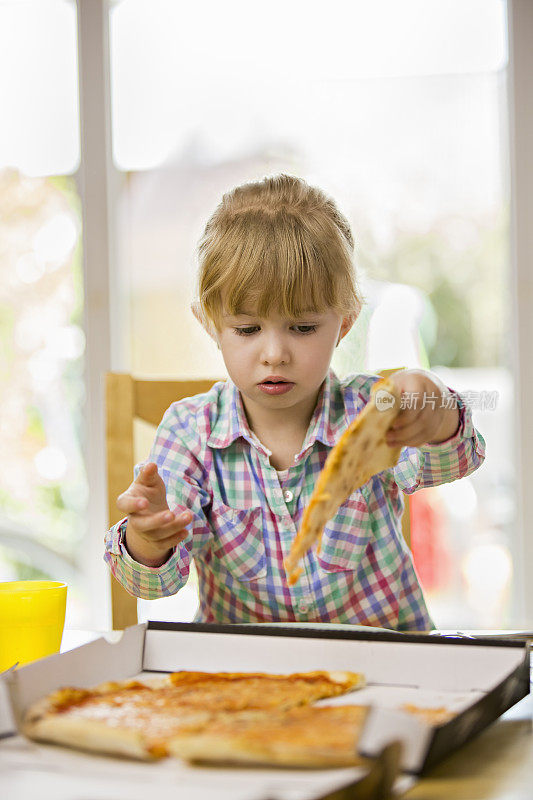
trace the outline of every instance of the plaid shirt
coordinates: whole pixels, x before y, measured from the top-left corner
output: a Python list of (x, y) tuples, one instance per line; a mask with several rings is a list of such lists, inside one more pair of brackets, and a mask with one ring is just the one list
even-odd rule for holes
[(150, 456), (166, 485), (169, 506), (172, 510), (190, 508), (194, 515), (189, 534), (161, 567), (151, 568), (133, 561), (123, 543), (125, 519), (107, 533), (105, 558), (115, 576), (131, 594), (150, 600), (177, 593), (187, 580), (191, 558), (195, 559), (199, 581), (200, 607), (195, 621), (226, 623), (304, 621), (361, 624), (401, 630), (427, 630), (433, 627), (408, 549), (401, 532), (403, 493), (455, 480), (474, 471), (484, 460), (484, 442), (473, 426), (470, 410), (457, 394), (460, 422), (458, 433), (442, 444), (403, 448), (397, 465), (376, 475), (349, 497), (325, 527), (319, 556), (313, 549), (303, 560), (304, 571), (295, 586), (288, 585), (283, 564), (297, 532), (301, 517), (329, 451), (369, 399), (370, 389), (379, 376), (358, 374), (340, 381), (331, 369), (324, 383), (300, 453), (282, 477), (269, 462), (270, 452), (249, 429), (238, 389), (231, 381), (216, 383), (208, 393), (176, 402), (167, 410), (158, 429)]

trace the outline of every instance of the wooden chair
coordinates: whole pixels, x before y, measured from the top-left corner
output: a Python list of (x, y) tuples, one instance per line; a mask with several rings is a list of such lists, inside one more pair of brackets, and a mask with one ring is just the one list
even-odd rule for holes
[[(158, 425), (165, 411), (174, 401), (208, 391), (212, 386), (215, 380), (173, 380), (139, 379), (128, 374), (111, 372), (106, 375), (106, 445), (108, 513), (109, 527), (119, 521), (121, 515), (116, 506), (116, 498), (131, 484), (135, 460), (135, 420), (141, 420), (153, 427)], [(112, 629), (121, 629), (137, 623), (137, 599), (128, 593), (115, 578), (111, 576)], [(410, 521), (408, 496), (406, 496), (405, 511), (402, 520), (403, 535), (410, 546)], [(383, 370), (382, 375), (392, 374), (395, 370)]]
[[(174, 401), (208, 391), (212, 386), (215, 380), (164, 380), (138, 379), (124, 373), (107, 373), (106, 378), (106, 443), (108, 518), (110, 526), (119, 521), (122, 516), (116, 506), (116, 498), (131, 484), (135, 460), (135, 420), (141, 420), (154, 427), (158, 425), (165, 411)], [(112, 623), (113, 629), (121, 629), (137, 623), (137, 599), (129, 594), (115, 578), (111, 577)]]

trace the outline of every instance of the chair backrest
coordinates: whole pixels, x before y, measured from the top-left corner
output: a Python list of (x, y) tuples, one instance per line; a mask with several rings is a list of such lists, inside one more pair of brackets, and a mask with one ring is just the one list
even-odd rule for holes
[[(116, 498), (131, 484), (135, 460), (134, 437), (134, 420), (141, 420), (153, 426), (157, 426), (167, 408), (175, 401), (208, 391), (212, 386), (215, 380), (166, 380), (133, 378), (130, 374), (109, 372), (106, 376), (106, 448), (108, 513), (109, 527), (119, 521), (121, 515), (116, 506)], [(112, 629), (121, 629), (137, 623), (137, 599), (128, 593), (115, 578), (111, 576)], [(402, 530), (406, 542), (410, 547), (410, 526), (409, 497), (405, 496), (405, 510), (402, 520)], [(384, 370), (378, 374), (388, 376), (397, 370)]]
[[(131, 484), (135, 459), (134, 436), (134, 420), (141, 420), (153, 426), (157, 426), (166, 410), (174, 401), (208, 391), (212, 386), (215, 380), (173, 380), (139, 379), (123, 373), (107, 373), (106, 378), (106, 444), (108, 519), (110, 526), (119, 521), (121, 515), (116, 506), (116, 498)], [(112, 620), (113, 629), (121, 629), (137, 623), (137, 599), (128, 593), (113, 576), (111, 582)]]

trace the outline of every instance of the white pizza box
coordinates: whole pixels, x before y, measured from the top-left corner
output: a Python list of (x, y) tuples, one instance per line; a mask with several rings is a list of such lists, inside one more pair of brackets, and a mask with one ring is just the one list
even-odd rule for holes
[[(149, 622), (126, 629), (118, 642), (111, 643), (103, 638), (7, 673), (0, 682), (0, 709), (10, 703), (4, 717), (13, 728), (32, 702), (62, 686), (90, 687), (107, 680), (121, 680), (148, 674), (179, 670), (293, 672), (321, 669), (364, 672), (367, 688), (326, 702), (367, 704), (372, 707), (361, 738), (360, 750), (364, 755), (377, 756), (389, 742), (400, 740), (403, 748), (402, 769), (413, 774), (422, 772), (475, 735), (529, 692), (529, 650), (521, 641), (476, 640), (353, 630), (338, 626), (317, 629), (261, 625), (219, 625)], [(18, 736), (0, 741), (0, 774), (3, 760), (9, 766), (16, 796), (27, 797), (19, 781), (28, 781), (28, 758), (38, 771), (40, 789), (51, 779), (50, 797), (61, 800), (65, 775), (75, 781), (80, 772), (94, 775), (114, 771), (129, 787), (128, 800), (135, 800), (148, 774), (154, 784), (186, 786), (186, 797), (201, 798), (228, 793), (228, 797), (267, 798), (294, 800), (322, 797), (362, 778), (362, 769), (324, 770), (300, 770), (224, 769), (192, 767), (170, 759), (154, 764), (137, 764), (30, 742)], [(456, 713), (448, 723), (434, 728), (400, 709), (406, 703), (428, 708), (446, 708)], [(91, 796), (100, 797), (99, 789), (91, 784)], [(123, 795), (114, 791), (111, 796), (119, 798)], [(64, 781), (55, 783), (59, 773)]]

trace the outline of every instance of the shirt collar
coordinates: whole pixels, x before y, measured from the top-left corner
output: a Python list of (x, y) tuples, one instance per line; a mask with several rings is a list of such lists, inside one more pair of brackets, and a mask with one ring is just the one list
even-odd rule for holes
[(332, 417), (333, 401), (332, 394), (336, 394), (336, 390), (339, 382), (334, 372), (330, 369), (321, 388), (313, 415), (310, 421), (306, 437), (300, 453), (296, 460), (317, 441), (319, 441), (328, 446), (332, 447), (339, 437), (337, 421)]
[[(301, 452), (296, 460), (317, 441), (331, 447), (335, 444), (347, 425), (344, 404), (341, 400), (340, 383), (334, 372), (330, 369), (321, 388), (316, 406), (311, 419)], [(221, 392), (218, 417), (209, 436), (207, 444), (214, 448), (225, 448), (241, 436), (269, 457), (272, 453), (261, 444), (248, 425), (240, 393), (232, 381), (228, 380)]]
[(240, 393), (234, 383), (229, 378), (221, 392), (217, 419), (213, 427), (207, 442), (208, 446), (219, 449), (227, 447), (240, 437), (244, 438), (269, 457), (272, 453), (261, 444), (248, 425)]

